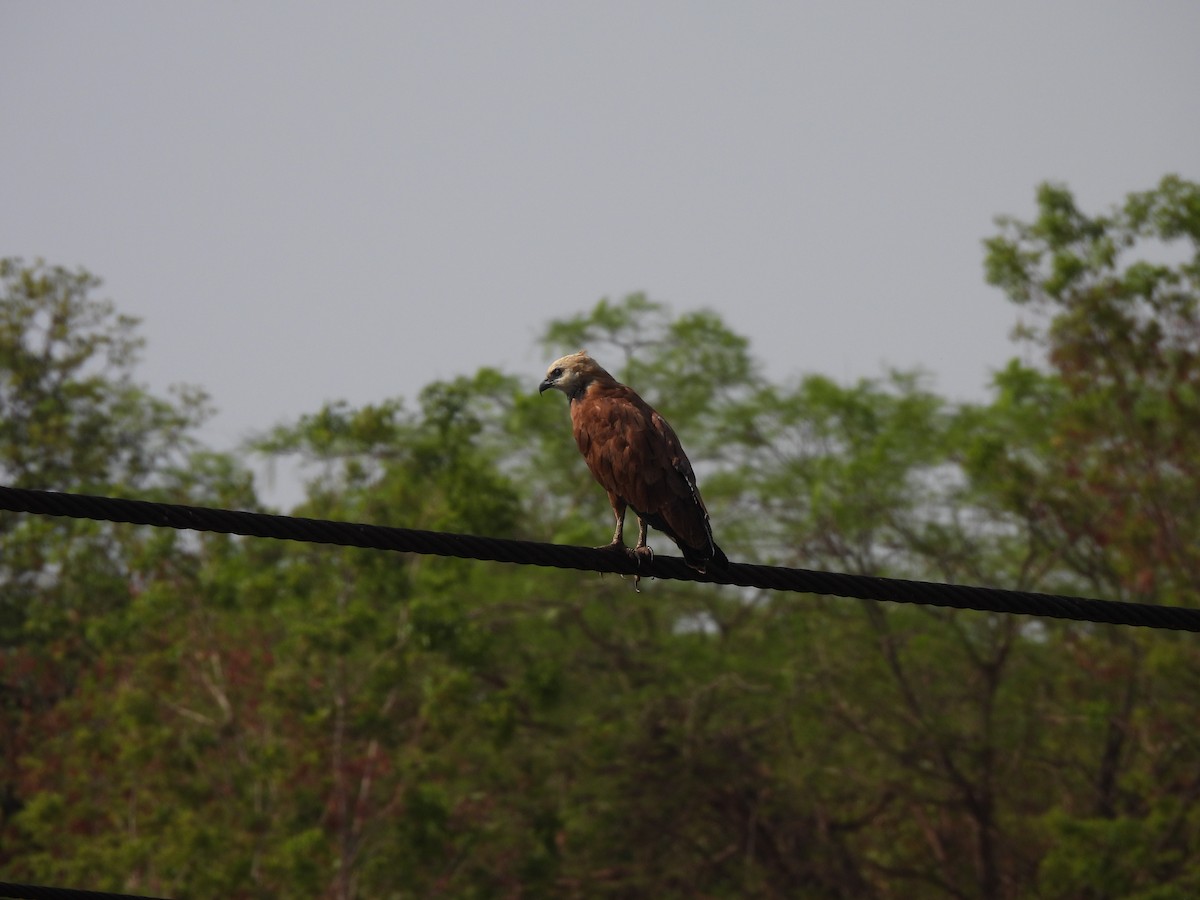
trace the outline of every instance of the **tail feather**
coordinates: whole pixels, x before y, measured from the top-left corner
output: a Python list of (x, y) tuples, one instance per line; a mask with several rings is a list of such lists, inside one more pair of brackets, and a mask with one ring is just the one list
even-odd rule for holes
[(722, 571), (726, 570), (729, 564), (729, 560), (721, 548), (713, 542), (711, 546), (711, 553), (708, 548), (701, 550), (680, 545), (684, 560), (687, 565), (701, 572), (705, 572), (709, 570)]
[(634, 509), (635, 513), (649, 525), (669, 537), (679, 548), (687, 565), (704, 573), (710, 565), (715, 570), (724, 570), (729, 564), (728, 558), (711, 537), (711, 530), (708, 531), (708, 547), (694, 547), (684, 543), (676, 532), (661, 514), (646, 514)]

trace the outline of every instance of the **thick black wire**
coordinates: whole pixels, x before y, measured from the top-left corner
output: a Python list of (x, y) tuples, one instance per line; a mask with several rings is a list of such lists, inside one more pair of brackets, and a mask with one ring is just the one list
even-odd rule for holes
[(15, 900), (160, 900), (162, 899), (143, 896), (56, 887), (0, 882), (0, 898), (15, 898)]
[(686, 566), (681, 558), (660, 556), (638, 564), (623, 554), (600, 549), (267, 514), (242, 511), (0, 486), (0, 510), (336, 545), (652, 577), (875, 600), (1195, 632), (1200, 631), (1200, 609), (1130, 603), (1011, 590), (758, 565), (731, 563), (725, 571), (702, 574)]

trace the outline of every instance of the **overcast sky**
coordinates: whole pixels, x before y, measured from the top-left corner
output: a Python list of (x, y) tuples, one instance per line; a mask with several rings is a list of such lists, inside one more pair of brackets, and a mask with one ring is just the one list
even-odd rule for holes
[(0, 253), (90, 269), (123, 311), (142, 317), (149, 344), (141, 378), (157, 390), (178, 381), (208, 388), (220, 412), (205, 437), (218, 449), (335, 398), (370, 403), (490, 364), (527, 375), (531, 388), (547, 362), (534, 341), (546, 322), (639, 289), (679, 310), (710, 307), (746, 337), (773, 377), (819, 372), (844, 380), (878, 374), (884, 365), (927, 368), (942, 394), (980, 399), (991, 372), (1015, 352), (1007, 337), (1015, 312), (982, 280), (982, 244), (997, 213), (1030, 214), (1038, 181), (1064, 181), (1096, 212), (1171, 172), (1200, 179), (1200, 2), (584, 3), (0, 2)]

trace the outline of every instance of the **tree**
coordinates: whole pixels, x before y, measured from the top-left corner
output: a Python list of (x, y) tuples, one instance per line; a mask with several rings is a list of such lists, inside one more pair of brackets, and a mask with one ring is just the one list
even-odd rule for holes
[[(3, 707), (20, 740), (9, 758), (10, 810), (1, 830), (7, 870), (61, 883), (194, 896), (585, 896), (844, 897), (1191, 896), (1200, 884), (1200, 735), (1193, 721), (1199, 659), (1191, 641), (1156, 632), (668, 582), (644, 582), (580, 573), (300, 545), (95, 527), (76, 534), (10, 517), (8, 578), (26, 589), (3, 659), (6, 697), (41, 697)], [(810, 372), (776, 384), (764, 378), (745, 341), (710, 311), (679, 314), (639, 293), (547, 325), (546, 359), (584, 345), (674, 421), (697, 467), (719, 540), (734, 559), (1179, 603), (1195, 598), (1196, 403), (1197, 187), (1172, 178), (1102, 217), (1082, 214), (1065, 188), (1043, 187), (1034, 222), (1003, 221), (988, 247), (988, 277), (1035, 318), (1023, 328), (1039, 359), (1005, 366), (987, 403), (956, 405), (939, 396), (920, 372), (893, 372), (845, 386)], [(297, 514), (593, 545), (607, 538), (608, 504), (576, 453), (562, 403), (534, 392), (536, 380), (483, 369), (374, 406), (329, 405), (262, 436), (257, 451), (306, 459), (310, 483)], [(153, 464), (130, 463), (121, 435), (156, 420), (140, 415), (112, 421), (105, 489), (254, 501), (233, 461), (150, 431)], [(74, 416), (63, 413), (60, 473), (76, 466)], [(54, 676), (32, 692), (12, 661), (32, 659)], [(92, 390), (109, 397), (122, 382), (117, 366)]]
[[(1200, 522), (1200, 509), (1187, 500), (1200, 480), (1200, 462), (1193, 448), (1200, 419), (1200, 187), (1169, 176), (1155, 190), (1131, 195), (1124, 206), (1106, 215), (1085, 216), (1065, 188), (1044, 184), (1038, 192), (1039, 216), (1030, 224), (1002, 219), (1003, 233), (988, 242), (988, 280), (1038, 317), (1022, 334), (1045, 351), (1053, 376), (1050, 390), (1039, 384), (1038, 371), (1013, 364), (1000, 384), (1042, 415), (1054, 453), (1046, 453), (1019, 475), (1036, 481), (1039, 490), (1029, 496), (1052, 540), (1067, 546), (1098, 589), (1137, 599), (1194, 604), (1200, 577), (1200, 551), (1189, 537)], [(1177, 264), (1150, 261), (1159, 254), (1183, 260)]]
[[(73, 762), (83, 778), (95, 773), (97, 739), (113, 719), (108, 690), (131, 670), (124, 653), (141, 624), (137, 611), (168, 583), (188, 584), (194, 572), (197, 544), (176, 534), (106, 527), (95, 523), (6, 514), (0, 517), (0, 723), (0, 859), (19, 872), (60, 840), (71, 814), (62, 813), (62, 763)], [(4, 258), (0, 270), (0, 478), (14, 486), (249, 504), (249, 478), (228, 459), (202, 450), (191, 435), (208, 411), (203, 393), (183, 388), (172, 398), (155, 397), (132, 379), (141, 346), (136, 320), (117, 314), (112, 304), (93, 297), (101, 282), (86, 272)], [(73, 728), (73, 748), (60, 755), (56, 752)], [(39, 831), (38, 819), (53, 826)], [(87, 834), (103, 819), (87, 824)]]
[[(1103, 596), (1188, 605), (1200, 602), (1200, 553), (1193, 538), (1199, 524), (1200, 459), (1195, 448), (1200, 430), (1200, 186), (1169, 175), (1153, 190), (1135, 193), (1107, 214), (1086, 216), (1065, 187), (1045, 184), (1038, 190), (1038, 216), (1029, 224), (1003, 218), (1001, 234), (987, 242), (987, 278), (1037, 317), (1021, 334), (1047, 355), (1044, 371), (1014, 363), (997, 380), (1006, 415), (1018, 410), (1027, 424), (1017, 432), (982, 431), (967, 459), (971, 472), (1022, 523), (1038, 555)], [(1071, 790), (1046, 821), (1054, 842), (1041, 871), (1049, 893), (1059, 896), (1135, 894), (1182, 897), (1196, 891), (1200, 785), (1193, 775), (1200, 743), (1187, 694), (1200, 658), (1190, 643), (1120, 630), (1059, 627), (1052, 632), (1070, 663), (1059, 680), (1065, 708), (1072, 711), (1069, 734), (1061, 736), (1059, 777)]]

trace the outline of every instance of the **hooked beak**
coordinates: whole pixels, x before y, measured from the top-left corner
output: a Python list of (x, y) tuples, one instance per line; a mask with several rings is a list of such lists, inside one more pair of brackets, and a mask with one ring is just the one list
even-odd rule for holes
[(554, 387), (553, 380), (547, 379), (541, 382), (538, 388), (539, 394), (543, 394), (546, 390)]

